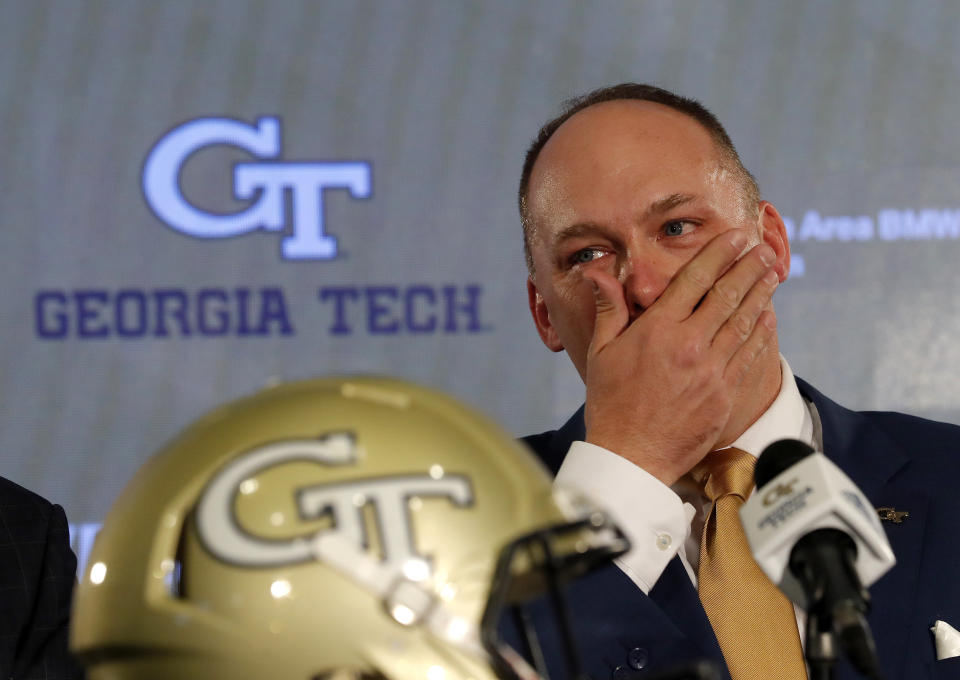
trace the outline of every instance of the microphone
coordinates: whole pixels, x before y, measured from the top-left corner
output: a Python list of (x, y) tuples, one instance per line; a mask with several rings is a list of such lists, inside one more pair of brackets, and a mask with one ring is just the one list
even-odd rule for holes
[(806, 654), (813, 678), (831, 676), (838, 642), (857, 671), (871, 678), (880, 678), (874, 641), (865, 616), (869, 609), (869, 595), (866, 589), (895, 564), (894, 555), (872, 504), (846, 475), (830, 460), (801, 441), (787, 439), (771, 443), (759, 457), (755, 470), (756, 491), (741, 508), (741, 520), (755, 560), (770, 579), (790, 599), (807, 611)]

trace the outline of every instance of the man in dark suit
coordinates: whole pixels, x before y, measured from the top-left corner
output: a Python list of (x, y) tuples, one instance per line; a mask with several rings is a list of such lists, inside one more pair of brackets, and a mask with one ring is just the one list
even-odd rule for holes
[[(705, 656), (722, 663), (734, 680), (805, 677), (799, 635), (807, 614), (765, 592), (768, 602), (753, 610), (759, 587), (744, 572), (709, 584), (722, 598), (701, 601), (705, 581), (718, 578), (699, 569), (709, 557), (703, 549), (721, 507), (708, 492), (711, 476), (735, 456), (756, 457), (772, 440), (788, 437), (805, 440), (837, 462), (875, 505), (910, 511), (900, 524), (887, 523), (888, 535), (900, 564), (876, 584), (870, 621), (877, 638), (881, 671), (890, 678), (960, 677), (960, 659), (937, 661), (929, 629), (938, 619), (960, 626), (960, 553), (949, 524), (960, 515), (960, 503), (944, 482), (960, 475), (960, 428), (894, 414), (861, 414), (843, 409), (794, 376), (778, 349), (772, 292), (789, 274), (790, 254), (784, 222), (773, 205), (763, 199), (718, 120), (699, 104), (653, 86), (625, 84), (587, 94), (543, 127), (528, 152), (519, 191), (528, 267), (528, 303), (542, 341), (553, 351), (565, 350), (586, 384), (586, 405), (562, 429), (526, 439), (563, 483), (601, 501), (633, 540), (632, 552), (574, 589), (573, 597), (587, 670), (598, 680)], [(856, 677), (849, 665), (840, 664), (837, 678)], [(547, 638), (547, 657), (557, 656)]]
[(62, 508), (4, 478), (0, 478), (0, 678), (16, 680), (72, 680), (83, 676), (67, 649), (68, 627), (71, 599), (76, 577), (76, 559), (70, 548), (67, 521)]

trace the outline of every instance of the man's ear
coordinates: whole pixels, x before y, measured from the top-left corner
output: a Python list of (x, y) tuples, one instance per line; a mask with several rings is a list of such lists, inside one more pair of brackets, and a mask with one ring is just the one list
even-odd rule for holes
[(532, 276), (527, 279), (528, 302), (530, 311), (542, 341), (552, 352), (561, 352), (564, 348), (552, 324), (544, 298), (538, 290)]
[(780, 282), (783, 283), (788, 277), (790, 269), (790, 248), (785, 224), (782, 217), (773, 205), (766, 201), (760, 201), (760, 208), (759, 223), (762, 240), (774, 250), (776, 257), (774, 268), (778, 275)]

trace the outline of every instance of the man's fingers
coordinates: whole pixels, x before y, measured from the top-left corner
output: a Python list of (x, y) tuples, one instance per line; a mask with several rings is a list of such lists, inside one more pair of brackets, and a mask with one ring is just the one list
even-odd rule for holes
[(758, 319), (746, 341), (735, 352), (728, 363), (724, 373), (724, 378), (728, 386), (732, 389), (742, 383), (751, 368), (767, 348), (776, 328), (776, 319), (774, 313), (769, 310), (765, 310)]
[(595, 320), (593, 334), (589, 350), (590, 355), (595, 355), (622, 332), (629, 322), (629, 313), (621, 284), (614, 277), (601, 273), (593, 273), (586, 277), (593, 285), (595, 300)]
[[(775, 253), (768, 245), (761, 244), (750, 251), (713, 284), (700, 306), (694, 313), (697, 325), (705, 336), (712, 339), (729, 325), (739, 326), (743, 341), (749, 333), (755, 320), (769, 300), (778, 278), (770, 266), (775, 260)], [(767, 277), (764, 285), (756, 285)], [(766, 299), (757, 299), (766, 294)]]
[(740, 256), (749, 243), (749, 236), (746, 230), (738, 228), (721, 233), (705, 245), (674, 277), (658, 301), (658, 305), (669, 310), (667, 314), (675, 321), (683, 321), (691, 314), (696, 306), (717, 280)]
[[(713, 350), (722, 356), (731, 357), (750, 338), (761, 316), (768, 305), (779, 282), (776, 272), (770, 269), (755, 282), (744, 297), (732, 311), (725, 311), (711, 344)], [(708, 322), (712, 328), (716, 319), (711, 319)], [(711, 313), (715, 310), (701, 310), (697, 312)]]

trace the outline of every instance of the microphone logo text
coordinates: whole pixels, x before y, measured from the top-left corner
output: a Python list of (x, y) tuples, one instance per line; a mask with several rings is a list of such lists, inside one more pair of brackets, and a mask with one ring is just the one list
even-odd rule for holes
[(772, 505), (782, 498), (788, 496), (794, 492), (793, 485), (799, 481), (796, 477), (785, 483), (777, 483), (776, 486), (765, 493), (762, 499), (763, 504), (766, 508)]

